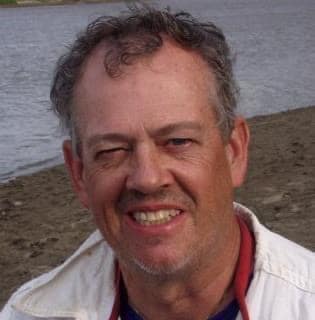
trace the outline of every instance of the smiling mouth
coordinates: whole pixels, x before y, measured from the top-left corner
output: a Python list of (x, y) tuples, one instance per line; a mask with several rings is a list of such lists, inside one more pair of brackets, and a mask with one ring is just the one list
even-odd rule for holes
[(163, 209), (165, 210), (149, 211), (140, 211), (132, 213), (132, 218), (138, 223), (142, 225), (148, 226), (151, 225), (156, 225), (166, 223), (170, 221), (180, 214), (181, 212), (180, 210), (176, 209), (171, 209), (167, 210)]

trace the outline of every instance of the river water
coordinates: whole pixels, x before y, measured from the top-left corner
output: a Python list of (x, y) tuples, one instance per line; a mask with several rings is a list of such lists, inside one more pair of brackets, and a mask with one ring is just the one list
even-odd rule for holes
[[(114, 14), (125, 8), (123, 4), (101, 4), (40, 7), (8, 8), (0, 8), (0, 182), (21, 174), (26, 174), (61, 162), (60, 148), (62, 137), (56, 119), (49, 110), (49, 87), (55, 61), (77, 32), (93, 19), (102, 14)], [(197, 16), (213, 21), (224, 30), (237, 56), (235, 71), (241, 90), (240, 112), (247, 116), (271, 113), (315, 104), (315, 0), (207, 0), (201, 1), (176, 0), (159, 2), (161, 6), (169, 5), (173, 8), (187, 10)]]

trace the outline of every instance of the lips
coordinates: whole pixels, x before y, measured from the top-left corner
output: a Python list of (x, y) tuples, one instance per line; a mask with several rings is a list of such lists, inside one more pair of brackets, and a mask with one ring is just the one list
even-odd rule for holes
[(159, 209), (161, 210), (156, 210), (136, 211), (131, 213), (132, 218), (138, 223), (145, 226), (153, 225), (157, 225), (169, 222), (181, 213), (182, 212), (178, 209)]

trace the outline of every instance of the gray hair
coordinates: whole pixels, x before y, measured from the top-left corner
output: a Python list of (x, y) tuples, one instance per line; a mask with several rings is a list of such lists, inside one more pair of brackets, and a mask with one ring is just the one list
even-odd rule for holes
[(209, 66), (209, 72), (213, 72), (216, 82), (218, 103), (215, 107), (215, 110), (222, 136), (225, 140), (229, 137), (234, 126), (235, 112), (237, 104), (238, 90), (233, 74), (231, 53), (223, 32), (211, 22), (200, 22), (186, 12), (171, 13), (169, 9), (160, 10), (146, 6), (140, 7), (133, 6), (128, 12), (117, 17), (102, 16), (90, 23), (84, 31), (79, 34), (67, 53), (60, 57), (57, 63), (53, 80), (50, 96), (52, 103), (52, 108), (59, 118), (62, 126), (67, 130), (71, 138), (75, 140), (76, 130), (73, 117), (74, 107), (72, 103), (74, 88), (82, 72), (84, 62), (98, 44), (105, 41), (109, 48), (104, 54), (104, 67), (110, 77), (117, 77), (121, 74), (123, 65), (130, 65), (137, 59), (152, 54), (162, 47), (164, 35), (176, 42), (184, 49), (191, 50), (199, 54)]

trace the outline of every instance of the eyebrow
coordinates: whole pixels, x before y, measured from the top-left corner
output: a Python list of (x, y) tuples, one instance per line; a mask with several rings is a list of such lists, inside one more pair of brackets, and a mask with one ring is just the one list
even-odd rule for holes
[[(184, 121), (177, 123), (172, 123), (160, 128), (153, 130), (149, 133), (150, 136), (154, 136), (161, 137), (169, 135), (175, 131), (184, 130), (188, 130), (201, 131), (201, 127), (200, 123), (192, 121)], [(118, 142), (128, 142), (132, 140), (127, 134), (116, 133), (112, 132), (114, 133), (96, 134), (87, 139), (87, 147), (90, 148), (94, 145), (103, 141)]]
[(154, 136), (166, 136), (174, 132), (175, 131), (184, 130), (188, 130), (201, 131), (201, 126), (199, 122), (189, 121), (181, 121), (183, 122), (173, 123), (157, 129), (152, 131), (154, 132), (151, 134)]
[(87, 147), (90, 148), (94, 145), (103, 141), (120, 142), (125, 142), (131, 140), (126, 135), (118, 133), (107, 133), (103, 134), (96, 134), (87, 139)]

